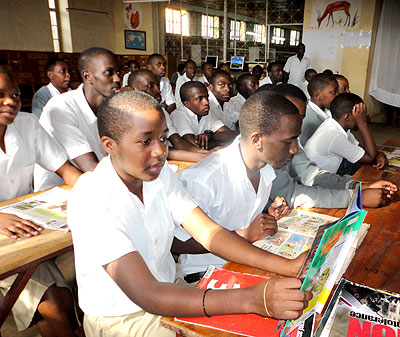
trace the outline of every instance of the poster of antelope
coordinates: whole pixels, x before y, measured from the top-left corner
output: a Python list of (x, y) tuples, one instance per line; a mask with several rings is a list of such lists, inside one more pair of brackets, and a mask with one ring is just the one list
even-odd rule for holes
[(345, 1), (323, 0), (314, 0), (311, 27), (323, 30), (328, 29), (338, 29), (357, 28), (359, 22), (362, 4), (362, 0), (349, 0)]

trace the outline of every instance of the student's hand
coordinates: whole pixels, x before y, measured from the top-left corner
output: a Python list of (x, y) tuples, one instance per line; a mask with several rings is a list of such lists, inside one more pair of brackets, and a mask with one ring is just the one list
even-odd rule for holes
[(378, 189), (382, 188), (388, 190), (391, 195), (395, 194), (398, 190), (398, 186), (393, 183), (389, 181), (383, 180), (379, 180), (371, 183), (363, 183), (362, 186), (363, 191), (364, 189), (373, 188)]
[(376, 164), (372, 166), (378, 169), (381, 169), (388, 165), (388, 161), (386, 155), (382, 152), (379, 151), (375, 159), (376, 160)]
[(286, 216), (290, 213), (291, 209), (290, 208), (287, 204), (286, 200), (282, 197), (277, 196), (274, 200), (273, 202), (268, 209), (268, 214), (272, 216), (277, 220), (281, 219), (282, 217)]
[(287, 264), (288, 263), (290, 267), (289, 268), (291, 271), (291, 276), (296, 277), (304, 264), (309, 252), (309, 250), (307, 250), (294, 259), (287, 260)]
[[(273, 278), (262, 282), (254, 286), (254, 289), (256, 293), (255, 298), (255, 309), (252, 311), (263, 316), (272, 317), (277, 319), (290, 320), (299, 318), (308, 305), (308, 301), (312, 299), (312, 292), (300, 290), (302, 282), (295, 278)], [(265, 302), (268, 312), (267, 314), (264, 303), (264, 294), (265, 296)], [(264, 287), (267, 282), (266, 288)]]
[(4, 213), (0, 213), (0, 233), (5, 235), (13, 239), (17, 239), (18, 235), (28, 237), (39, 235), (43, 228), (39, 226), (28, 220), (23, 219), (15, 215), (11, 214)]
[(209, 135), (202, 133), (204, 134), (200, 134), (196, 136), (195, 137), (195, 142), (199, 147), (203, 149), (207, 149), (208, 151), (208, 147)]
[(355, 105), (354, 106), (352, 110), (352, 114), (355, 119), (356, 122), (358, 126), (359, 125), (363, 123), (366, 124), (367, 122), (367, 109), (365, 103), (359, 103)]
[(247, 228), (245, 238), (250, 242), (254, 242), (262, 239), (267, 236), (272, 236), (276, 234), (277, 230), (277, 223), (274, 217), (268, 214), (262, 213), (255, 218)]
[(392, 195), (387, 189), (383, 188), (369, 188), (371, 189), (366, 189), (362, 191), (363, 202), (363, 206), (366, 207), (375, 208), (385, 206), (389, 204), (393, 196)]

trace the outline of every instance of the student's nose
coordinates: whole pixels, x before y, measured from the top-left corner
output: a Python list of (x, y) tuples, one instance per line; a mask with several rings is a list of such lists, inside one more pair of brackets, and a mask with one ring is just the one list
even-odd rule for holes
[(2, 100), (2, 105), (15, 106), (16, 106), (17, 103), (16, 100), (9, 96), (5, 96)]
[(71, 75), (69, 71), (68, 70), (65, 74), (65, 78), (69, 80), (71, 77)]
[(298, 154), (299, 150), (298, 140), (297, 139), (293, 141), (290, 149), (290, 154), (294, 155)]
[(154, 148), (153, 146), (152, 153), (153, 157), (164, 157), (166, 153), (166, 151), (167, 145), (166, 147), (167, 142), (163, 143), (159, 140), (154, 143)]
[(118, 74), (116, 73), (114, 73), (113, 78), (113, 82), (120, 82), (121, 80)]

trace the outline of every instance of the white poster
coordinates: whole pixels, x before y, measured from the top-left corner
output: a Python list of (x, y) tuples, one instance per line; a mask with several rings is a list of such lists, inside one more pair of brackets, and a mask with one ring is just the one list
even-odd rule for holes
[(358, 26), (361, 13), (362, 0), (335, 1), (329, 0), (314, 0), (311, 21), (311, 28), (314, 28), (322, 30), (341, 29), (350, 29), (357, 28)]
[(143, 18), (141, 9), (140, 5), (132, 3), (130, 3), (124, 5), (124, 21), (126, 25), (129, 29), (136, 29), (140, 28), (142, 22), (142, 18)]

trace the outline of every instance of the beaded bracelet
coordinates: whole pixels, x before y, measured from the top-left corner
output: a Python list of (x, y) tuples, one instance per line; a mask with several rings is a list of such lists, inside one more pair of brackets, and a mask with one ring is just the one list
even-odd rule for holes
[(267, 316), (271, 317), (271, 315), (268, 310), (267, 308), (266, 299), (266, 293), (267, 285), (269, 284), (269, 280), (268, 280), (265, 285), (264, 288), (264, 305)]
[(204, 315), (207, 317), (211, 317), (206, 311), (205, 304), (205, 300), (206, 294), (209, 290), (213, 290), (210, 288), (207, 289), (203, 292), (202, 303)]

